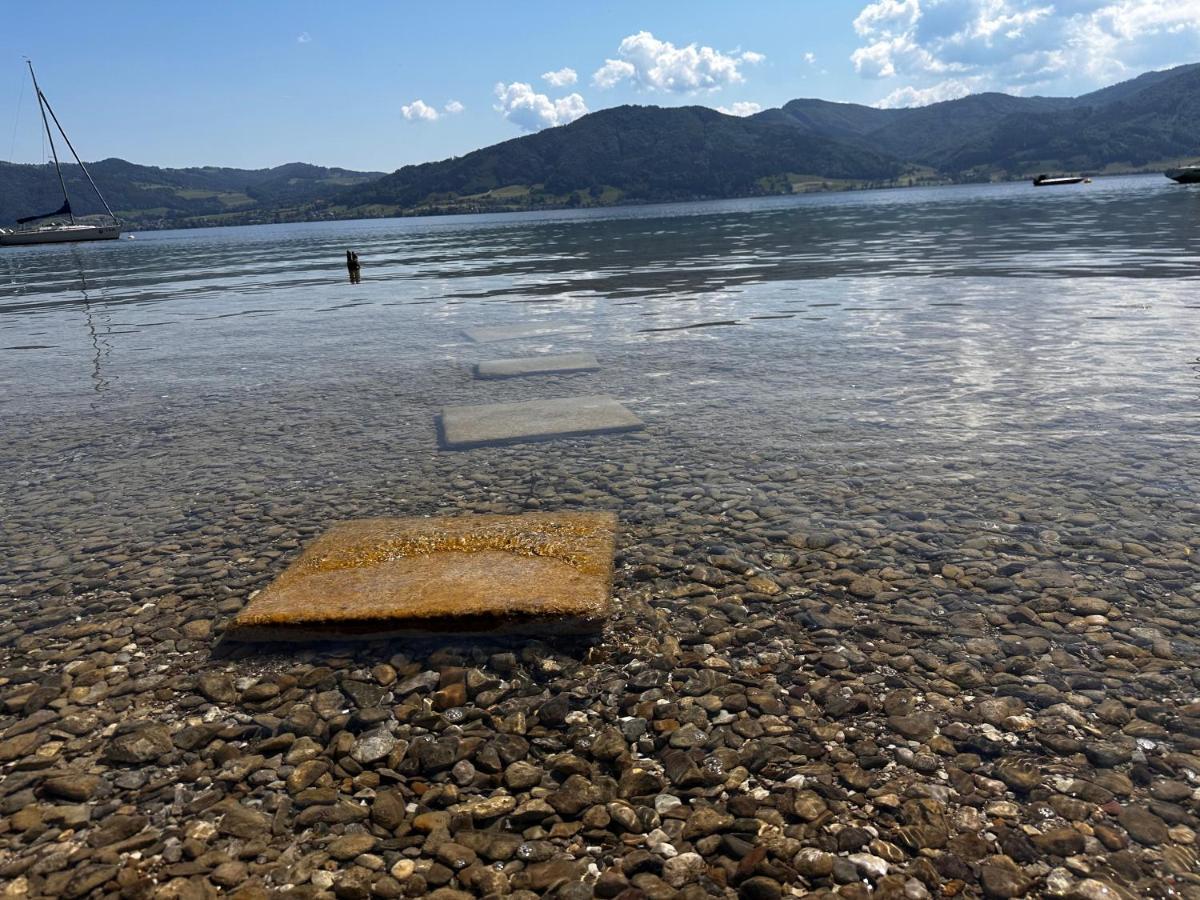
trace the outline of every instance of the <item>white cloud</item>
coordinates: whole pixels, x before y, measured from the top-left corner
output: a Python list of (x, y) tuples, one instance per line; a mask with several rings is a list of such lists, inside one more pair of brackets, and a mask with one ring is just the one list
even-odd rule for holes
[(718, 111), (728, 115), (743, 117), (752, 115), (762, 111), (762, 107), (759, 103), (752, 101), (740, 101), (732, 103), (728, 107), (722, 106), (715, 107)]
[(576, 83), (578, 77), (576, 71), (569, 67), (565, 67), (558, 70), (544, 72), (541, 78), (554, 87), (562, 87), (571, 85)]
[(544, 128), (567, 124), (588, 113), (583, 96), (575, 92), (554, 101), (545, 94), (537, 93), (529, 83), (514, 82), (510, 84), (499, 83), (495, 84), (495, 94), (499, 101), (495, 108), (503, 114), (505, 118), (527, 131), (537, 131)]
[(452, 115), (460, 113), (466, 108), (459, 100), (449, 100), (440, 111), (435, 107), (426, 103), (421, 99), (417, 99), (408, 104), (402, 105), (401, 112), (405, 119), (411, 121), (436, 121), (444, 115)]
[(312, 42), (312, 38), (308, 32), (303, 32), (298, 35), (297, 39), (297, 43), (304, 44)]
[(973, 85), (966, 81), (955, 79), (948, 80), (920, 89), (908, 86), (897, 89), (874, 105), (881, 108), (916, 107), (959, 98), (972, 93)]
[(435, 121), (441, 116), (437, 109), (427, 104), (422, 99), (416, 99), (412, 103), (401, 106), (401, 111), (404, 118), (411, 121)]
[(816, 60), (816, 55), (812, 52), (804, 52), (803, 57), (804, 61), (810, 65), (815, 64)]
[(627, 78), (633, 78), (637, 70), (633, 64), (623, 60), (608, 59), (605, 64), (593, 74), (592, 80), (594, 85), (601, 88), (609, 88)]
[(879, 105), (934, 102), (964, 91), (1002, 90), (1014, 93), (1078, 93), (1152, 69), (1193, 61), (1200, 56), (1200, 0), (929, 0), (876, 0), (863, 7), (853, 24), (862, 44), (850, 56), (857, 71), (866, 78), (902, 80)]
[(744, 81), (741, 66), (761, 63), (765, 58), (763, 54), (752, 51), (726, 53), (693, 43), (683, 47), (677, 47), (669, 41), (658, 40), (650, 32), (642, 31), (624, 38), (619, 45), (617, 58), (608, 60), (593, 75), (592, 81), (597, 87), (608, 88), (628, 79), (640, 88), (681, 93), (716, 89)]

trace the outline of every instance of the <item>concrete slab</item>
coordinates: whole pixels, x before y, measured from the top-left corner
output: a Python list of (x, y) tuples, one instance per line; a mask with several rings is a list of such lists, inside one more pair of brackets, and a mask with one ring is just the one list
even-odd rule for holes
[(485, 405), (444, 407), (440, 419), (440, 437), (443, 448), (454, 449), (591, 434), (623, 432), (643, 428), (642, 421), (613, 397), (606, 395), (583, 396)]
[(494, 326), (482, 326), (465, 329), (464, 334), (475, 343), (484, 343), (514, 340), (525, 338), (538, 338), (555, 335), (586, 333), (590, 329), (580, 325), (547, 323), (539, 325)]
[(273, 583), (252, 598), (225, 632), (228, 639), (253, 641), (374, 638), (400, 634), (482, 634), (520, 632), (583, 633), (600, 629), (610, 613), (616, 515), (608, 512), (558, 512), (512, 516), (482, 515), (351, 520), (337, 523), (311, 544)]
[(595, 371), (599, 369), (599, 363), (594, 354), (585, 352), (574, 352), (562, 354), (543, 355), (532, 357), (484, 361), (477, 364), (474, 370), (476, 378), (492, 379), (541, 374)]

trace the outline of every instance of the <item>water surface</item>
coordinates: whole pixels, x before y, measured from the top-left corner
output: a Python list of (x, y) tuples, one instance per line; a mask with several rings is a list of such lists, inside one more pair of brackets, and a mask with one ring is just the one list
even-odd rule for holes
[[(1154, 177), (1132, 177), (1037, 191), (1023, 184), (890, 191), (538, 214), (326, 223), (147, 233), (113, 244), (7, 249), (0, 255), (0, 501), (5, 511), (2, 584), (24, 599), (106, 590), (120, 596), (240, 597), (327, 520), (351, 515), (601, 506), (621, 511), (630, 565), (650, 546), (702, 551), (806, 528), (839, 528), (857, 537), (859, 553), (901, 566), (992, 555), (998, 545), (1062, 565), (1089, 566), (1087, 548), (1063, 543), (1064, 530), (1086, 521), (1097, 539), (1191, 545), (1197, 520), (1197, 443), (1200, 192)], [(437, 450), (434, 416), (443, 405), (591, 394), (615, 394), (648, 423), (643, 433), (452, 453)], [(470, 365), (482, 359), (571, 350), (595, 351), (601, 372), (482, 382), (471, 379)], [(586, 332), (484, 346), (463, 339), (467, 326), (561, 324), (586, 326)], [(1197, 589), (1163, 584), (1157, 571), (1128, 583), (1148, 599)], [(349, 247), (363, 259), (363, 284), (349, 285), (342, 261)]]

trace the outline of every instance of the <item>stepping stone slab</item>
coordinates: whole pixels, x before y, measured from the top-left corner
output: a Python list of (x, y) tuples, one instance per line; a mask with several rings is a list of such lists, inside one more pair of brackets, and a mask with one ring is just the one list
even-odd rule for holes
[(447, 449), (459, 449), (516, 442), (541, 440), (571, 436), (632, 431), (643, 427), (642, 421), (613, 397), (606, 394), (509, 403), (444, 407), (440, 419), (440, 434), (442, 446)]
[(496, 326), (485, 326), (469, 328), (464, 332), (468, 338), (477, 343), (483, 343), (530, 338), (537, 338), (554, 335), (583, 333), (589, 330), (586, 326), (559, 324), (545, 324), (543, 325)]
[(539, 374), (595, 371), (599, 369), (599, 362), (592, 353), (582, 352), (574, 352), (562, 354), (479, 362), (475, 367), (476, 378), (493, 379)]
[(521, 632), (577, 634), (599, 630), (610, 613), (616, 514), (608, 512), (541, 512), (514, 516), (489, 515), (363, 519), (338, 522), (306, 548), (298, 558), (235, 617), (225, 634), (229, 639), (254, 641), (376, 638), (407, 634), (482, 634)]

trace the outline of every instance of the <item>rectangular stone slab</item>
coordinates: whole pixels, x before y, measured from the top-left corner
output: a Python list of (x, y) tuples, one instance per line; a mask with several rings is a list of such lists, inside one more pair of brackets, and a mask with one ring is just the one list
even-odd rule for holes
[(440, 417), (440, 437), (443, 448), (454, 449), (582, 435), (633, 431), (643, 427), (642, 421), (613, 397), (606, 395), (583, 396), (496, 404), (444, 407)]
[(563, 354), (485, 361), (478, 363), (475, 367), (475, 376), (484, 379), (492, 379), (542, 374), (595, 371), (599, 369), (599, 363), (594, 354), (585, 352), (573, 352)]
[(477, 343), (483, 343), (513, 340), (524, 338), (536, 338), (564, 334), (576, 334), (589, 331), (587, 327), (578, 325), (548, 323), (540, 325), (492, 326), (482, 326), (465, 329), (466, 337)]
[(608, 512), (539, 512), (514, 516), (484, 515), (347, 520), (333, 525), (302, 552), (272, 583), (253, 597), (225, 631), (228, 639), (256, 641), (373, 638), (402, 634), (485, 634), (529, 631), (578, 634), (599, 630), (610, 613), (616, 514)]

